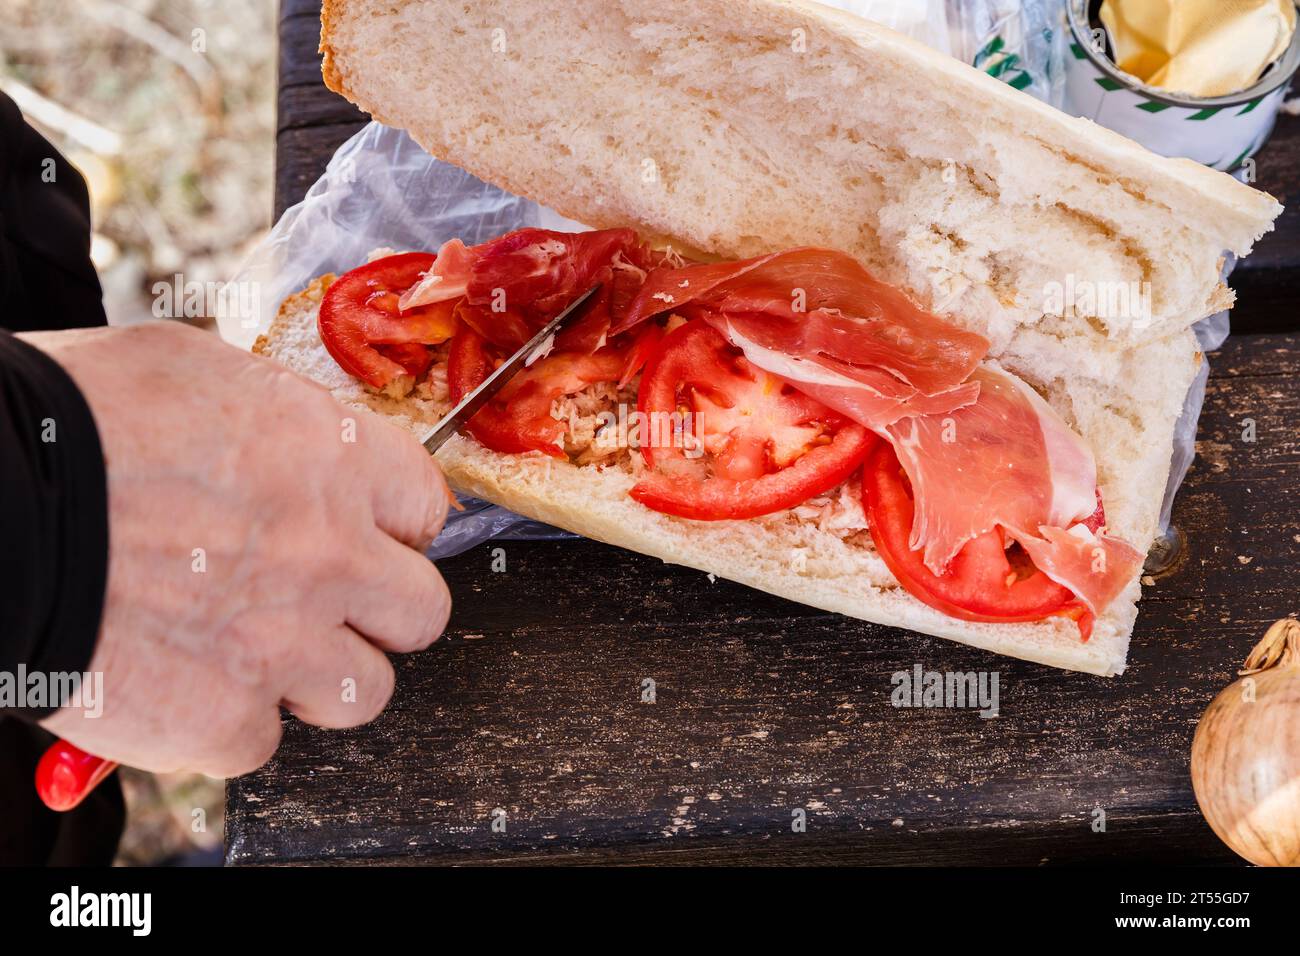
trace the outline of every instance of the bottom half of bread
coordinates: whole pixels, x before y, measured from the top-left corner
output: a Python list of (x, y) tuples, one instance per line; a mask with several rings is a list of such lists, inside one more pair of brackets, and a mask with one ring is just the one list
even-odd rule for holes
[[(623, 468), (573, 464), (541, 456), (504, 455), (485, 448), (472, 438), (457, 435), (437, 455), (453, 487), (529, 517), (616, 546), (703, 571), (810, 606), (881, 624), (900, 627), (1050, 666), (1107, 676), (1123, 672), (1141, 591), (1137, 576), (1096, 622), (1090, 640), (1082, 641), (1076, 624), (1062, 618), (1019, 624), (974, 623), (953, 618), (915, 599), (898, 584), (864, 534), (848, 539), (788, 513), (753, 520), (706, 522), (677, 518), (648, 509), (628, 496), (635, 477)], [(1145, 550), (1154, 539), (1169, 469), (1174, 426), (1201, 358), (1191, 333), (1137, 349), (1110, 348), (1104, 341), (1075, 342), (1043, 329), (1017, 339), (998, 359), (1033, 385), (1090, 444), (1096, 454), (1110, 531)], [(333, 276), (325, 276), (285, 302), (272, 326), (253, 349), (328, 387), (339, 402), (375, 411), (422, 438), (446, 406), (416, 396), (399, 400), (370, 392), (336, 366), (319, 339), (316, 320), (319, 301)]]

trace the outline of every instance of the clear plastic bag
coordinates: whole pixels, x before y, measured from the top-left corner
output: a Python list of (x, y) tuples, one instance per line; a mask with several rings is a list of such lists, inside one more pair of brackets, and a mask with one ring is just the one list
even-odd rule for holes
[[(456, 167), (435, 160), (404, 133), (372, 122), (340, 147), (302, 202), (288, 209), (243, 265), (234, 282), (256, 290), (251, 309), (218, 318), (222, 337), (245, 349), (268, 327), (282, 301), (322, 273), (346, 271), (363, 262), (374, 249), (411, 250), (437, 248), (443, 241), (457, 237), (474, 244), (527, 225), (572, 230), (584, 228), (541, 206), (488, 185)], [(575, 536), (474, 498), (462, 498), (463, 511), (452, 511), (442, 533), (427, 554), (434, 559), (452, 556), (493, 538), (520, 539), (570, 538)]]
[(1064, 0), (825, 0), (828, 4), (875, 21), (907, 35), (939, 51), (985, 71), (1059, 108), (1064, 100), (1064, 65), (1066, 28), (1063, 18)]
[(952, 55), (1060, 109), (1065, 97), (1065, 63), (1068, 29), (1064, 16), (1065, 0), (947, 0), (946, 6), (952, 40)]
[[(1175, 426), (1170, 474), (1168, 479), (1160, 517), (1160, 534), (1147, 557), (1146, 570), (1154, 574), (1167, 569), (1175, 563), (1181, 546), (1179, 534), (1172, 524), (1172, 511), (1175, 498), (1195, 458), (1195, 442), (1209, 378), (1209, 362), (1203, 361), (1190, 387), (1181, 415)], [(1193, 328), (1202, 352), (1208, 353), (1221, 347), (1230, 334), (1230, 312), (1223, 311), (1198, 322)], [(1222, 276), (1225, 283), (1235, 267), (1236, 259), (1231, 253), (1226, 253)]]
[[(220, 333), (227, 341), (246, 349), (268, 327), (282, 301), (322, 273), (346, 271), (360, 263), (375, 249), (431, 249), (454, 237), (476, 244), (525, 225), (576, 231), (585, 228), (540, 205), (490, 186), (456, 167), (434, 160), (405, 133), (373, 122), (342, 145), (301, 202), (287, 210), (260, 245), (248, 256), (234, 282), (256, 291), (240, 314), (219, 316)], [(1053, 29), (1063, 8), (1063, 0), (837, 0), (831, 4), (881, 21), (945, 52), (974, 63), (1011, 83), (1021, 70), (1028, 78), (1021, 84), (1025, 91), (1057, 104), (1061, 32)], [(492, 538), (565, 538), (574, 536), (475, 499), (465, 499), (465, 511), (453, 512), (429, 557), (448, 557)], [(1203, 369), (1179, 424), (1162, 524), (1166, 528), (1174, 494), (1193, 457), (1196, 427), (1205, 386)], [(1226, 319), (1219, 316), (1205, 324), (1206, 335), (1226, 335)]]

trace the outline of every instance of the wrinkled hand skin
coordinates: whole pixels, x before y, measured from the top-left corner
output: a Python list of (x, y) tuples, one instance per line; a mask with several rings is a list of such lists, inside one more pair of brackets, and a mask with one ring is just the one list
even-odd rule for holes
[[(420, 553), (442, 528), (450, 497), (437, 465), (412, 437), (373, 415), (339, 405), (323, 390), (264, 358), (245, 354), (209, 335), (171, 322), (137, 327), (24, 335), (25, 340), (56, 358), (78, 383), (96, 419), (107, 464), (110, 520), (110, 563), (105, 613), (90, 670), (103, 673), (103, 713), (97, 719), (64, 707), (42, 725), (90, 753), (152, 771), (194, 770), (225, 777), (253, 771), (272, 757), (281, 736), (280, 705), (311, 724), (334, 728), (358, 726), (376, 718), (393, 694), (394, 672), (384, 653), (423, 650), (442, 633), (450, 612), (450, 595), (437, 569)], [(348, 442), (349, 420), (355, 422), (355, 441)]]

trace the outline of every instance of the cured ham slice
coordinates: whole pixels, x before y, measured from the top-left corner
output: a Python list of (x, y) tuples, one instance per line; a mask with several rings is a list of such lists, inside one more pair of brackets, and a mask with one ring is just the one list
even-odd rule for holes
[(966, 542), (1001, 525), (1009, 531), (1035, 532), (1042, 526), (1067, 528), (1087, 518), (1096, 508), (1096, 467), (1091, 451), (1026, 383), (992, 365), (984, 365), (971, 376), (981, 387), (977, 402), (944, 416), (911, 417), (890, 425), (886, 432), (911, 483), (917, 504), (910, 543), (913, 549), (922, 549), (926, 565), (938, 575)]
[(768, 344), (760, 329), (755, 328), (750, 316), (726, 316), (708, 312), (704, 317), (735, 346), (741, 349), (748, 361), (843, 415), (877, 432), (907, 416), (944, 414), (974, 403), (979, 395), (979, 384), (968, 382), (931, 396), (925, 395), (882, 369), (855, 366), (821, 355), (810, 357), (794, 355)]
[(851, 365), (883, 369), (923, 393), (933, 394), (956, 387), (965, 381), (988, 350), (988, 341), (917, 307), (903, 292), (874, 278), (854, 258), (829, 249), (802, 248), (743, 261), (655, 270), (649, 275), (624, 319), (613, 327), (618, 334), (652, 315), (692, 303), (726, 315), (746, 315), (744, 333), (764, 345), (803, 359), (825, 356)]
[(637, 234), (629, 228), (571, 234), (538, 229), (522, 229), (477, 247), (479, 256), (471, 275), (466, 296), (473, 305), (489, 304), (499, 290), (504, 292), (507, 303), (542, 313), (558, 314), (581, 292), (593, 285), (597, 272), (609, 266), (616, 254), (636, 249), (641, 245)]
[(942, 574), (966, 544), (999, 526), (1022, 547), (1041, 572), (1073, 592), (1097, 616), (1131, 583), (1142, 562), (1142, 554), (1118, 538), (1095, 534), (1081, 523), (1097, 510), (1096, 463), (1089, 448), (1030, 386), (989, 362), (979, 366), (963, 384), (936, 395), (920, 394), (879, 369), (864, 369), (823, 356), (798, 357), (778, 348), (745, 316), (713, 315), (711, 322), (752, 363), (890, 440), (911, 483), (916, 503), (910, 543), (934, 574)]
[(405, 292), (399, 301), (399, 308), (404, 312), (419, 307), (461, 298), (467, 293), (468, 284), (473, 267), (478, 258), (478, 252), (465, 246), (461, 239), (451, 239), (439, 249), (432, 267), (415, 286)]
[(626, 311), (651, 265), (649, 254), (633, 229), (616, 229), (571, 234), (531, 228), (516, 231), (475, 247), (466, 247), (457, 239), (443, 245), (431, 270), (400, 301), (403, 310), (458, 298), (457, 316), (495, 346), (515, 349), (584, 291), (600, 281), (603, 290), (556, 342), (561, 348), (592, 353), (603, 344), (616, 315)]
[(1070, 590), (1087, 605), (1094, 615), (1098, 615), (1121, 594), (1137, 574), (1143, 562), (1143, 555), (1127, 543), (1115, 537), (1095, 533), (1082, 525), (1077, 525), (1067, 531), (1057, 527), (1041, 527), (1037, 536), (1015, 531), (1010, 532), (1037, 567), (1050, 578)]

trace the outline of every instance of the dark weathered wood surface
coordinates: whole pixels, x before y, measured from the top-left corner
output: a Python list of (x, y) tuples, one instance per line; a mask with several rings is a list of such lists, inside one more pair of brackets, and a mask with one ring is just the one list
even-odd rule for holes
[[(1196, 464), (1175, 512), (1188, 543), (1179, 565), (1147, 590), (1126, 675), (1112, 680), (1069, 674), (821, 612), (592, 542), (504, 543), (506, 571), (494, 574), (490, 546), (442, 564), (457, 604), (448, 637), (427, 653), (397, 660), (398, 689), (390, 709), (371, 727), (327, 733), (288, 719), (281, 751), (265, 769), (229, 784), (227, 799), (227, 859), (233, 863), (472, 861), (1011, 863), (1126, 861), (1233, 863), (1196, 811), (1186, 764), (1195, 721), (1270, 621), (1297, 610), (1295, 572), (1300, 533), (1295, 487), (1300, 475), (1300, 335), (1275, 332), (1299, 328), (1291, 298), (1300, 221), (1293, 216), (1246, 271), (1238, 327), (1271, 334), (1238, 334), (1214, 357)], [(291, 1), (284, 16), (278, 208), (297, 199), (362, 119), (318, 84), (314, 13)], [(999, 672), (1001, 715), (985, 721), (972, 711), (891, 708), (891, 674), (919, 663), (929, 670)], [(1299, 124), (1289, 120), (1261, 161), (1261, 184), (1281, 195), (1300, 195)], [(657, 702), (641, 702), (644, 679), (656, 681)], [(791, 832), (796, 809), (807, 815), (807, 832)], [(1097, 807), (1106, 812), (1106, 833), (1092, 832)], [(504, 834), (491, 826), (497, 808), (506, 810)], [(1256, 442), (1242, 440), (1246, 418), (1254, 420)]]

